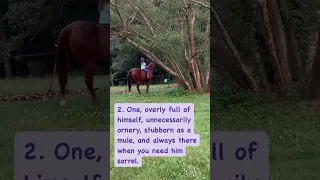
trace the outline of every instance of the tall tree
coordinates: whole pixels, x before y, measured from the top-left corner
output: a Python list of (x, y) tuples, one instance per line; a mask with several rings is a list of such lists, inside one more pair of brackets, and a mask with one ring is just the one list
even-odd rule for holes
[(8, 9), (8, 0), (2, 0), (0, 4), (0, 36), (1, 46), (0, 57), (2, 57), (5, 69), (5, 73), (7, 78), (11, 78), (12, 76), (12, 72), (11, 65), (9, 57), (9, 54), (6, 43), (7, 41), (7, 25), (4, 19), (6, 13)]
[[(274, 90), (278, 92), (281, 97), (287, 94), (292, 95), (293, 92), (308, 92), (315, 99), (320, 98), (319, 62), (320, 57), (319, 53), (319, 16), (320, 2), (313, 0), (307, 2), (294, 0), (283, 1), (271, 0), (260, 0), (256, 1), (244, 0), (239, 1), (225, 0), (217, 0), (213, 2), (213, 9), (212, 14), (214, 21), (211, 26), (216, 36), (211, 36), (213, 49), (218, 49), (213, 52), (215, 68), (218, 74), (224, 77), (232, 77), (243, 89), (249, 89), (254, 92), (260, 92), (253, 89), (253, 84), (257, 84), (256, 89), (262, 89), (265, 91)], [(217, 64), (218, 61), (224, 61), (223, 63)]]
[(147, 57), (161, 67), (175, 79), (177, 83), (187, 90), (199, 92), (202, 91), (209, 91), (210, 78), (209, 39), (209, 1), (199, 2), (201, 1), (142, 1), (134, 0), (130, 1), (118, 0), (112, 0), (111, 21), (113, 35), (120, 37)]

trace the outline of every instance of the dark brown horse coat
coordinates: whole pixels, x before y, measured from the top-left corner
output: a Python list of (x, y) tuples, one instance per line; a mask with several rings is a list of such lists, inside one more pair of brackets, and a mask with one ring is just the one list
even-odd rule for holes
[(151, 81), (152, 81), (152, 76), (156, 66), (154, 62), (151, 62), (147, 67), (150, 77), (150, 79), (147, 78), (147, 74), (146, 71), (139, 68), (135, 68), (131, 69), (128, 73), (128, 80), (129, 96), (131, 93), (131, 89), (132, 81), (136, 82), (137, 89), (139, 94), (141, 94), (139, 87), (141, 81), (142, 82), (146, 82), (147, 87), (146, 89), (146, 93), (148, 93), (149, 86)]
[(110, 32), (109, 28), (103, 27), (91, 22), (83, 21), (75, 21), (70, 24), (63, 29), (60, 34), (58, 39), (57, 46), (57, 50), (56, 59), (58, 76), (60, 88), (60, 104), (63, 105), (65, 104), (65, 89), (68, 79), (67, 77), (69, 72), (71, 71), (71, 65), (72, 61), (79, 61), (83, 65), (85, 76), (85, 82), (88, 88), (92, 98), (95, 103), (100, 103), (95, 93), (93, 86), (93, 75), (95, 71), (95, 64), (105, 65), (109, 74), (110, 68)]

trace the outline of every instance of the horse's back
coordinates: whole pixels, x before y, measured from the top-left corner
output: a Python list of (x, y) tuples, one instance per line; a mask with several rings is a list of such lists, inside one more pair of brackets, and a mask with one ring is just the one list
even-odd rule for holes
[(72, 34), (73, 38), (74, 38), (78, 41), (90, 42), (90, 40), (92, 41), (93, 39), (91, 38), (97, 36), (98, 29), (98, 25), (94, 23), (85, 21), (74, 21), (69, 25), (72, 29)]
[(73, 22), (72, 23), (68, 25), (73, 28), (79, 32), (86, 36), (99, 35), (103, 34), (105, 35), (109, 34), (109, 33), (108, 29), (97, 24), (92, 22), (86, 21), (75, 21)]
[[(76, 42), (82, 41), (86, 42), (89, 38), (89, 37), (93, 35), (97, 28), (97, 25), (91, 22), (85, 21), (74, 21), (68, 25), (63, 29), (61, 31), (59, 35), (58, 42), (61, 41), (64, 43), (69, 43), (73, 41), (78, 41)], [(66, 42), (65, 39), (68, 39)]]
[(98, 42), (96, 41), (102, 38), (102, 39), (106, 40), (108, 34), (109, 34), (106, 29), (102, 27), (95, 23), (87, 21), (74, 21), (68, 25), (61, 31), (60, 36), (65, 33), (68, 32), (70, 32), (70, 40), (73, 41), (89, 43), (92, 42)]
[(78, 54), (79, 58), (83, 58), (84, 60), (89, 58), (92, 59), (96, 59), (93, 61), (98, 61), (105, 62), (109, 55), (109, 39), (110, 35), (108, 36), (109, 32), (105, 31), (102, 27), (92, 22), (84, 21), (75, 21), (70, 24), (71, 29), (72, 27), (72, 32), (70, 36), (70, 43), (73, 48), (72, 49), (72, 50), (74, 54)]
[(138, 81), (143, 82), (147, 81), (146, 75), (147, 75), (146, 71), (143, 70), (139, 68), (133, 68), (128, 72), (128, 76), (131, 76), (133, 80), (134, 81)]
[(81, 36), (82, 38), (80, 39), (87, 40), (89, 36), (91, 38), (94, 36), (101, 36), (103, 33), (104, 37), (101, 38), (103, 38), (107, 37), (109, 34), (109, 38), (110, 37), (108, 29), (97, 24), (92, 22), (86, 21), (74, 21), (67, 25), (60, 33), (60, 37), (61, 35), (62, 34), (71, 31), (73, 35)]
[(79, 61), (84, 65), (89, 63), (93, 63), (97, 64), (110, 66), (110, 62), (109, 41), (110, 38), (109, 31), (105, 30), (105, 28), (95, 23), (87, 21), (74, 21), (65, 27), (61, 32), (59, 36), (58, 43), (58, 48), (61, 53), (68, 51), (69, 55), (68, 56), (77, 61)]
[(141, 73), (141, 69), (139, 68), (132, 68), (129, 72), (129, 73), (134, 74), (140, 74)]

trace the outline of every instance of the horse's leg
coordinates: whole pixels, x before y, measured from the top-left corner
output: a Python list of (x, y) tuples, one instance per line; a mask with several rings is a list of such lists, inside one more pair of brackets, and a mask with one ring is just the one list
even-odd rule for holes
[(60, 92), (60, 105), (62, 106), (66, 105), (65, 94), (66, 96), (66, 87), (68, 80), (68, 73), (61, 73), (63, 74), (59, 74), (59, 78)]
[(68, 74), (71, 68), (70, 57), (70, 55), (69, 54), (65, 55), (67, 56), (66, 61), (67, 61), (64, 67), (58, 72), (58, 76), (60, 89), (60, 105), (62, 106), (66, 105), (65, 94), (66, 96), (66, 86), (68, 82)]
[(129, 71), (127, 78), (127, 82), (129, 91), (129, 95), (131, 95), (131, 91), (132, 79), (132, 71)]
[(150, 81), (145, 82), (147, 83), (146, 86), (146, 93), (149, 93), (148, 89), (149, 90)]
[(131, 86), (129, 86), (129, 95), (131, 95)]
[(140, 81), (136, 81), (136, 84), (139, 95), (141, 94), (139, 87), (140, 83)]
[(94, 103), (97, 104), (101, 103), (100, 102), (96, 95), (95, 91), (93, 87), (93, 76), (95, 68), (93, 64), (86, 64), (84, 68), (85, 70), (85, 82), (88, 88), (90, 94)]

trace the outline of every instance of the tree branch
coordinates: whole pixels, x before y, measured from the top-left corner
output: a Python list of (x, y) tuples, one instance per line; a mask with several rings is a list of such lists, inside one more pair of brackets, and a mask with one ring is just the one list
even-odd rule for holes
[(130, 4), (133, 8), (139, 10), (139, 15), (141, 15), (141, 16), (149, 29), (153, 36), (155, 36), (155, 34), (156, 34), (154, 29), (149, 21), (147, 17), (143, 11), (142, 8), (141, 8), (132, 0)]
[(205, 4), (202, 2), (195, 0), (188, 0), (191, 2), (202, 6), (203, 7), (210, 9), (210, 6)]
[(258, 85), (256, 81), (253, 77), (252, 74), (242, 60), (238, 51), (230, 37), (221, 20), (213, 4), (211, 4), (212, 8), (211, 9), (211, 14), (214, 20), (218, 27), (219, 31), (221, 34), (227, 46), (232, 53), (236, 60), (239, 66), (244, 74), (252, 92), (256, 92), (260, 89), (258, 89)]
[(181, 52), (183, 56), (183, 58), (185, 61), (189, 68), (190, 69), (192, 69), (192, 64), (191, 66), (190, 59), (188, 57), (186, 47), (185, 49), (185, 45), (183, 35), (183, 21), (181, 16), (179, 12), (178, 23), (178, 31), (180, 32), (181, 44)]
[(133, 15), (130, 16), (131, 19), (128, 24), (129, 24), (130, 27), (131, 24), (134, 20), (136, 16), (139, 11), (137, 8)]
[(167, 58), (173, 66), (175, 66), (178, 71), (184, 82), (186, 82), (186, 87), (187, 85), (188, 89), (193, 91), (194, 89), (194, 87), (192, 86), (190, 86), (191, 81), (192, 82), (189, 75), (189, 82), (187, 81), (180, 68), (176, 62), (172, 59), (173, 58), (169, 56), (171, 55), (164, 55), (166, 56), (166, 60)]
[(178, 73), (175, 72), (170, 69), (170, 68), (163, 64), (163, 62), (159, 59), (151, 52), (145, 48), (141, 46), (129, 38), (126, 38), (127, 42), (132, 45), (136, 48), (142, 53), (146, 56), (151, 60), (157, 64), (161, 67), (167, 72), (173, 76), (177, 78), (178, 78), (182, 79), (181, 78)]
[[(118, 15), (123, 25), (123, 33), (122, 31), (121, 36), (127, 36), (129, 34), (128, 29), (129, 28), (127, 23), (124, 19), (120, 11), (119, 6), (119, 0), (114, 0), (109, 3), (114, 7), (115, 7), (116, 12)], [(114, 1), (115, 3), (112, 2)]]
[(188, 4), (186, 11), (186, 15), (188, 32), (189, 45), (190, 57), (191, 69), (193, 73), (196, 84), (196, 89), (198, 92), (202, 88), (201, 83), (201, 77), (197, 61), (197, 55), (194, 31), (195, 15), (191, 4)]

